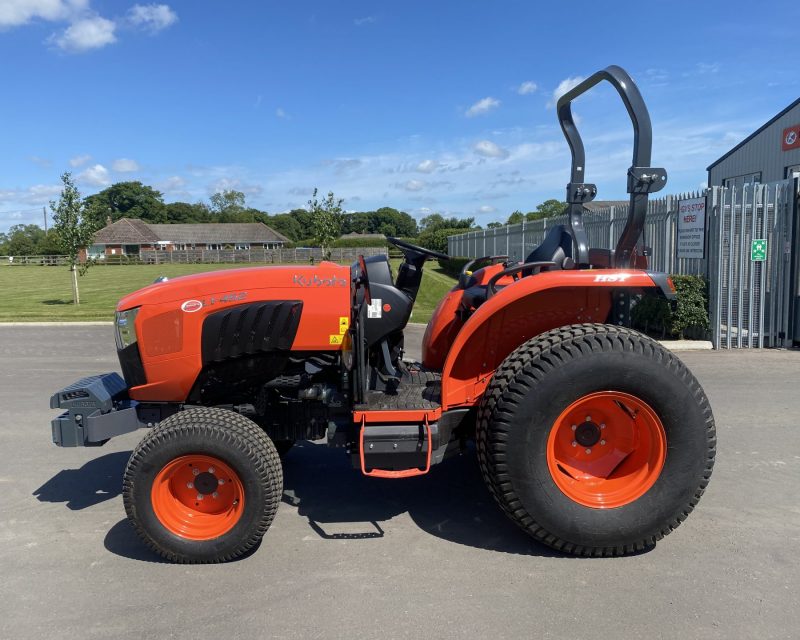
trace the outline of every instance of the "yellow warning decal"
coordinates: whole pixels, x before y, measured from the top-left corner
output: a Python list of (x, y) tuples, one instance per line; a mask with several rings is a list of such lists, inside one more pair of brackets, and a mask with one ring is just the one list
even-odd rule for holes
[(349, 317), (340, 317), (339, 320), (339, 333), (342, 334), (346, 333), (349, 327)]
[(342, 335), (330, 334), (329, 339), (329, 344), (334, 345), (341, 345), (343, 342), (344, 336)]

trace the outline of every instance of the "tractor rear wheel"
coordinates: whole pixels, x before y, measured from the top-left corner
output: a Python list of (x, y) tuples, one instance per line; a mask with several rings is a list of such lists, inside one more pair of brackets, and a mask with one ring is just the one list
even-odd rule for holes
[(477, 447), (483, 476), (493, 496), (510, 518), (537, 540), (564, 552), (586, 556), (620, 555), (645, 550), (676, 528), (694, 508), (709, 482), (717, 446), (714, 419), (703, 389), (681, 361), (657, 342), (633, 330), (609, 325), (586, 324), (562, 327), (533, 338), (511, 353), (497, 370), (484, 395), (478, 416)]
[(181, 563), (206, 563), (232, 560), (246, 553), (259, 542), (272, 522), (282, 495), (282, 472), (279, 457), (274, 445), (260, 427), (240, 414), (218, 408), (192, 408), (174, 414), (152, 429), (133, 451), (125, 471), (123, 486), (123, 496), (126, 512), (136, 531), (148, 546), (166, 559)]

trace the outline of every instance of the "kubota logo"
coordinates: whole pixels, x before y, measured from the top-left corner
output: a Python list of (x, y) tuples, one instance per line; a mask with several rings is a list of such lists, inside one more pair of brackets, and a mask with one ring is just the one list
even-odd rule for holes
[(623, 282), (627, 280), (630, 276), (630, 274), (605, 274), (601, 275), (597, 275), (594, 280), (596, 282)]
[(332, 287), (336, 286), (341, 287), (346, 287), (348, 283), (344, 279), (333, 276), (329, 278), (321, 278), (315, 274), (312, 279), (305, 276), (296, 274), (293, 278), (294, 284), (304, 287), (310, 287), (314, 286), (319, 287)]
[(188, 300), (181, 304), (181, 308), (184, 312), (191, 313), (196, 312), (203, 308), (203, 303), (198, 300)]

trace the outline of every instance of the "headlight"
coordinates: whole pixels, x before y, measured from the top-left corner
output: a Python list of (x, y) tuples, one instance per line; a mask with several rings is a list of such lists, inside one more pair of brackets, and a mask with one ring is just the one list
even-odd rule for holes
[(132, 309), (120, 312), (116, 312), (115, 319), (115, 325), (116, 341), (118, 349), (121, 350), (138, 341), (135, 326), (135, 320), (140, 308), (137, 307)]

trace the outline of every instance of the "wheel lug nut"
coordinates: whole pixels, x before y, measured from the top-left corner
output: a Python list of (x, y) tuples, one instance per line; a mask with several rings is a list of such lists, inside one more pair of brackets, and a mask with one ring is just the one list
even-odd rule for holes
[(587, 415), (585, 421), (587, 422), (591, 422), (591, 416), (589, 415)]
[(571, 425), (571, 427), (572, 431), (576, 431), (577, 427), (577, 426), (578, 425), (575, 424)]
[(204, 498), (203, 494), (197, 494), (196, 498), (198, 501), (202, 501)]
[(589, 454), (591, 453), (591, 449), (590, 448), (586, 448), (588, 449), (585, 449), (585, 453)]
[(212, 474), (215, 472), (215, 471), (214, 467), (209, 467), (208, 472)]
[(601, 445), (605, 445), (606, 443), (606, 441), (605, 440), (601, 440), (600, 443)]
[(195, 468), (192, 471), (193, 475), (195, 476), (199, 475), (200, 472), (199, 469)]
[(218, 484), (220, 485), (224, 485), (225, 484), (225, 480), (221, 478), (218, 480)]
[(189, 489), (193, 489), (194, 488), (194, 484), (192, 482), (188, 482), (187, 484), (187, 488)]
[(572, 444), (573, 447), (576, 447), (577, 446), (577, 442), (575, 441), (573, 441)]
[(600, 426), (600, 429), (605, 429), (606, 427), (605, 423), (602, 423), (598, 426)]
[(218, 499), (218, 494), (217, 492), (213, 492), (212, 495), (212, 497), (216, 499), (217, 497)]

